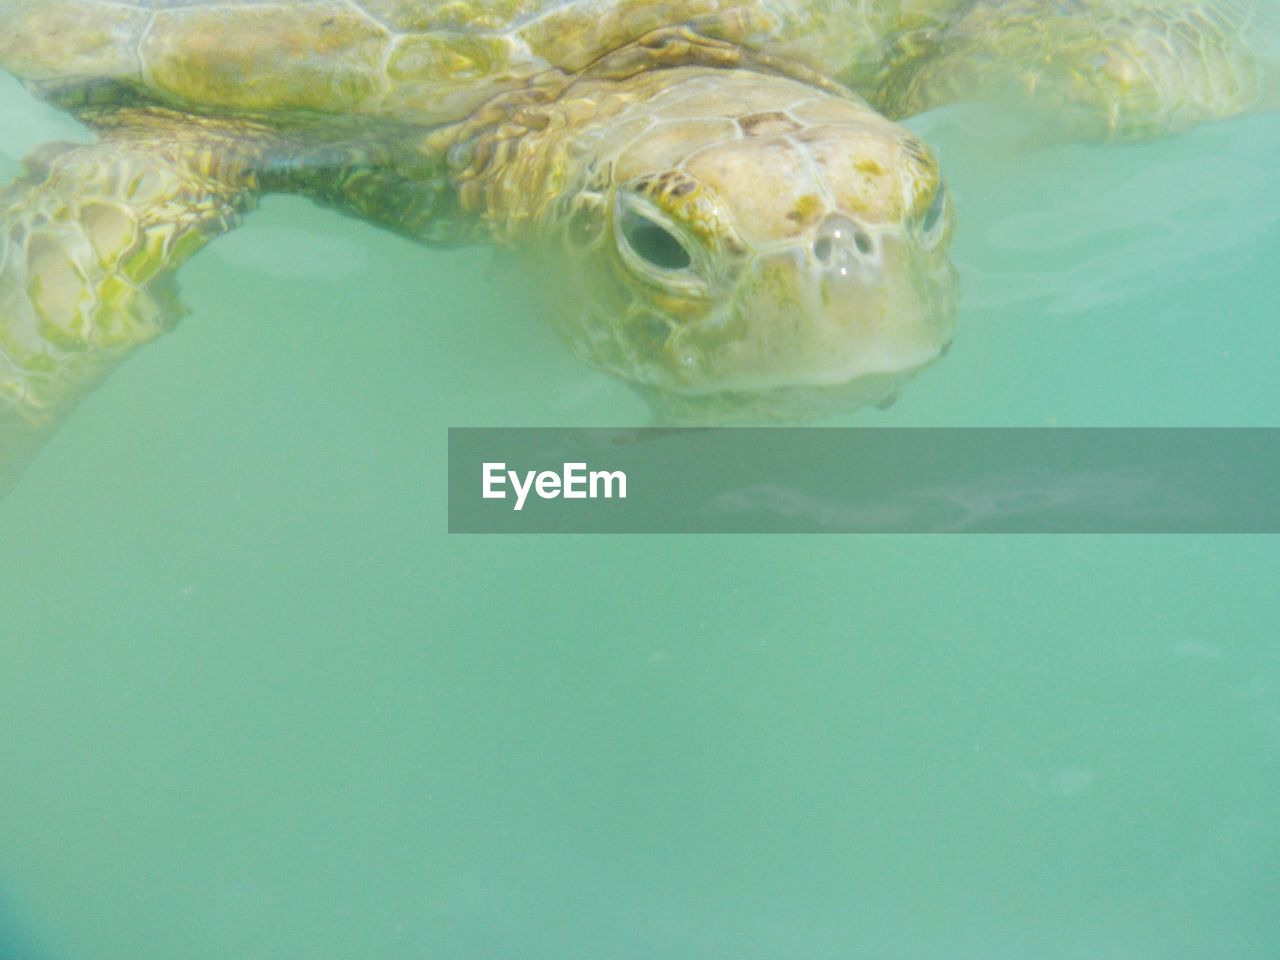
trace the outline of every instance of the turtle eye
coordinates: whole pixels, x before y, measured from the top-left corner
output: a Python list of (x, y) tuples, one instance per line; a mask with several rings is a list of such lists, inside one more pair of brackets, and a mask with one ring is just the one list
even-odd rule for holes
[(921, 227), (926, 244), (931, 247), (937, 242), (943, 220), (943, 216), (946, 206), (946, 186), (940, 182), (931, 202), (921, 220)]
[(652, 266), (664, 270), (677, 271), (689, 268), (693, 259), (678, 238), (662, 225), (633, 210), (625, 210), (621, 227), (622, 237), (635, 255)]

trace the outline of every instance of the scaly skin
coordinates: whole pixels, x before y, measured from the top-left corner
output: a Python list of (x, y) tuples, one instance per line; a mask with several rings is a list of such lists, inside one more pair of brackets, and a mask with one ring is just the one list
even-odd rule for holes
[(1277, 42), (1277, 11), (1253, 0), (1072, 0), (1061, 4), (1038, 0), (978, 0), (940, 35), (935, 47), (885, 77), (876, 93), (877, 102), (892, 116), (908, 116), (957, 99), (997, 100), (1042, 109), (1062, 136), (1083, 139), (1140, 139), (1170, 133), (1205, 121), (1242, 113), (1272, 95), (1264, 49)]
[(0, 195), (0, 362), (0, 491), (12, 480), (38, 442), (55, 427), (81, 397), (133, 350), (171, 328), (181, 311), (172, 289), (172, 272), (215, 235), (233, 226), (256, 194), (250, 163), (252, 138), (238, 126), (233, 141), (213, 124), (148, 117), (135, 126), (122, 114), (100, 143), (86, 146), (53, 145), (28, 161), (28, 174)]
[[(945, 254), (953, 217), (934, 156), (922, 142), (854, 97), (834, 95), (795, 80), (747, 70), (690, 65), (626, 76), (584, 77), (550, 102), (527, 107), (503, 124), (506, 139), (481, 138), (482, 147), (455, 152), (472, 163), (456, 172), (462, 207), (482, 209), (496, 237), (521, 250), (552, 301), (551, 312), (579, 357), (643, 387), (661, 410), (686, 422), (805, 417), (851, 402), (883, 402), (903, 378), (935, 359), (951, 339), (955, 279)], [(688, 264), (666, 269), (641, 257), (625, 232), (637, 220), (660, 227)]]

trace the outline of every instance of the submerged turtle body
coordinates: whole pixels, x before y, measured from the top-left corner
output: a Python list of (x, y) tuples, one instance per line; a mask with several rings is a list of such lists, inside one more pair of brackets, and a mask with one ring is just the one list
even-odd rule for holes
[(137, 0), (0, 0), (0, 65), (96, 130), (98, 143), (37, 149), (25, 177), (0, 195), (0, 473), (28, 450), (124, 355), (170, 327), (180, 312), (172, 282), (176, 269), (209, 239), (234, 226), (265, 191), (296, 192), (427, 243), (488, 242), (512, 248), (549, 290), (551, 313), (575, 353), (644, 390), (662, 416), (689, 422), (804, 420), (850, 404), (882, 401), (944, 351), (951, 338), (956, 284), (945, 254), (954, 214), (933, 152), (895, 120), (948, 100), (976, 96), (1040, 101), (1060, 115), (1058, 130), (1085, 136), (1151, 135), (1257, 104), (1267, 80), (1254, 42), (1263, 18), (1251, 0), (696, 0)]

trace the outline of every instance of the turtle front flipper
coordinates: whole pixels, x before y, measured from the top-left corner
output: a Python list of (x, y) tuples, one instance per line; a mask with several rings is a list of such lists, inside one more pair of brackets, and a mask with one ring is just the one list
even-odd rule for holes
[(227, 135), (187, 121), (181, 126), (153, 112), (116, 116), (100, 125), (102, 141), (88, 145), (47, 145), (28, 158), (26, 175), (0, 193), (0, 493), (13, 482), (34, 451), (85, 395), (134, 349), (170, 329), (183, 312), (176, 296), (173, 272), (211, 238), (231, 228), (257, 195), (250, 148)]
[(940, 35), (923, 55), (888, 75), (877, 100), (891, 117), (911, 115), (948, 102), (978, 99), (1028, 105), (1044, 113), (1055, 138), (1132, 139), (1157, 136), (1268, 105), (1275, 67), (1266, 51), (1275, 43), (1276, 15), (1261, 0), (979, 0)]

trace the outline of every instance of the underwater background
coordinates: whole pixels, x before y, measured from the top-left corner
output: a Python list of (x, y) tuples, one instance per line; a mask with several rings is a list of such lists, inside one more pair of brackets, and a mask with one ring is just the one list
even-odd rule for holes
[[(628, 389), (576, 363), (487, 250), (429, 251), (295, 198), (276, 197), (182, 271), (190, 318), (128, 363), (76, 413), (0, 506), (0, 960), (652, 959), (1275, 960), (1280, 951), (1280, 544), (1275, 537), (451, 537), (446, 534), (446, 428), (456, 425), (643, 425), (648, 414)], [(948, 358), (907, 387), (896, 406), (826, 422), (904, 426), (1280, 426), (1280, 116), (1259, 114), (1144, 145), (1027, 147), (1009, 117), (958, 106), (910, 122), (938, 149), (960, 218), (953, 252), (963, 289), (957, 340)], [(0, 83), (0, 181), (37, 142), (86, 135), (7, 78)]]

